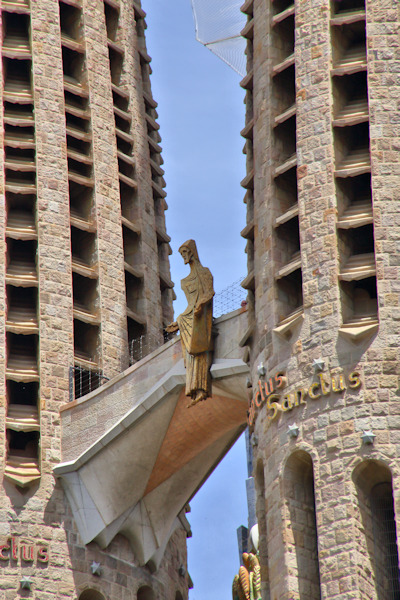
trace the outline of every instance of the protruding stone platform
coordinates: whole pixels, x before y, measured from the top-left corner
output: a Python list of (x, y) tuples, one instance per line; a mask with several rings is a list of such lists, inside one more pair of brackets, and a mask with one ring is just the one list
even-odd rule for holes
[(241, 358), (242, 351), (238, 343), (246, 326), (246, 316), (240, 310), (216, 320), (218, 334), (212, 371), (213, 397), (188, 409), (188, 399), (184, 394), (185, 374), (179, 338), (172, 340), (98, 390), (64, 407), (61, 412), (63, 456), (66, 461), (53, 470), (61, 481), (70, 502), (79, 531), (84, 542), (96, 541), (105, 548), (118, 532), (128, 537), (141, 564), (152, 563), (153, 567), (158, 566), (170, 536), (179, 523), (179, 516), (187, 503), (207, 478), (245, 428), (247, 407), (246, 388), (247, 366)]

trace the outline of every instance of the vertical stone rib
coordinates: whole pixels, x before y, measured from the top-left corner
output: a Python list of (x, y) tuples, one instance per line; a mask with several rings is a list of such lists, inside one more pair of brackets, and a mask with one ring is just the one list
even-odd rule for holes
[[(137, 207), (141, 230), (141, 242), (140, 247), (144, 270), (144, 290), (141, 313), (146, 316), (148, 334), (150, 339), (163, 341), (161, 334), (162, 328), (161, 295), (160, 286), (155, 214), (152, 187), (151, 171), (149, 161), (150, 157), (147, 136), (146, 114), (143, 96), (147, 84), (147, 92), (151, 92), (150, 83), (143, 80), (139, 49), (146, 50), (144, 38), (138, 36), (138, 29), (136, 23), (139, 19), (143, 28), (144, 19), (139, 17), (131, 4), (122, 2), (120, 20), (123, 34), (123, 42), (125, 49), (125, 59), (122, 77), (126, 87), (130, 94), (131, 109), (133, 118), (132, 134), (135, 140), (136, 175), (138, 184)], [(131, 52), (129, 48), (136, 48), (136, 52)], [(150, 69), (146, 64), (145, 69)]]
[[(253, 135), (254, 161), (254, 207), (255, 241), (257, 248), (264, 248), (263, 252), (255, 251), (254, 264), (254, 272), (258, 274), (256, 281), (255, 297), (257, 328), (258, 332), (267, 331), (268, 338), (264, 340), (265, 344), (265, 352), (269, 355), (272, 351), (272, 330), (276, 323), (273, 310), (274, 296), (274, 271), (271, 256), (271, 241), (272, 225), (269, 213), (269, 206), (272, 190), (271, 138), (270, 133), (272, 127), (270, 110), (271, 102), (270, 75), (272, 68), (272, 60), (267, 42), (271, 34), (271, 2), (261, 4), (256, 1), (254, 7), (253, 71), (258, 75), (254, 78), (253, 99), (254, 131)], [(253, 342), (257, 343), (256, 336)]]
[[(35, 101), (37, 191), (38, 264), (39, 286), (38, 300), (40, 321), (40, 380), (42, 435), (41, 443), (42, 453), (42, 470), (46, 488), (53, 486), (51, 468), (60, 459), (59, 432), (56, 416), (60, 406), (69, 400), (68, 380), (70, 367), (73, 363), (73, 333), (70, 242), (68, 190), (62, 68), (58, 0), (52, 0), (46, 4), (46, 12), (35, 2), (31, 3), (33, 71), (33, 81)], [(49, 423), (53, 425), (50, 430)]]
[(333, 171), (334, 161), (331, 122), (332, 101), (329, 72), (331, 55), (330, 44), (330, 6), (327, 0), (307, 1), (296, 3), (296, 80), (298, 181), (299, 197), (299, 218), (303, 264), (303, 284), (305, 313), (309, 320), (309, 333), (315, 346), (323, 340), (327, 354), (333, 353), (340, 311), (337, 279), (336, 204)]
[(126, 327), (125, 298), (120, 204), (119, 199), (118, 166), (114, 130), (108, 125), (114, 121), (109, 63), (107, 52), (107, 37), (104, 18), (103, 0), (88, 0), (83, 3), (84, 21), (84, 34), (86, 45), (86, 60), (89, 90), (93, 139), (93, 164), (95, 184), (95, 204), (96, 208), (99, 269), (99, 290), (101, 313), (101, 356), (108, 357), (102, 363), (104, 375), (110, 378), (128, 366), (128, 353)]
[(389, 336), (393, 334), (392, 319), (398, 311), (398, 282), (400, 278), (400, 271), (398, 258), (400, 248), (393, 229), (398, 220), (398, 210), (400, 198), (400, 163), (399, 159), (400, 143), (399, 101), (400, 85), (399, 73), (400, 67), (400, 4), (394, 0), (383, 0), (378, 3), (366, 2), (369, 113), (370, 118), (371, 176), (376, 256), (377, 283), (379, 302), (379, 318), (382, 336)]

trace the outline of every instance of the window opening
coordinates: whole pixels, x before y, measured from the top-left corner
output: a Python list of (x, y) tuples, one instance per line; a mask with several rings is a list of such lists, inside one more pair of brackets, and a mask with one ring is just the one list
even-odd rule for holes
[[(357, 466), (353, 473), (353, 477), (357, 494), (357, 501), (359, 521), (358, 526), (360, 534), (359, 541), (359, 551), (364, 557), (366, 569), (369, 561), (370, 569), (374, 573), (374, 578), (368, 578), (365, 592), (368, 597), (374, 596), (379, 600), (397, 600), (400, 596), (400, 582), (399, 561), (397, 545), (396, 518), (394, 507), (392, 480), (392, 473), (385, 465), (374, 460), (366, 460)], [(360, 575), (364, 576), (364, 566)]]
[(377, 580), (378, 587), (380, 591), (379, 599), (390, 600), (394, 600), (400, 598), (400, 586), (399, 559), (398, 555), (396, 527), (392, 489), (391, 483), (387, 482), (376, 484), (371, 491), (370, 501), (373, 521), (373, 530), (375, 553), (376, 566), (378, 575)]
[(98, 591), (93, 589), (87, 589), (79, 596), (79, 600), (105, 600), (105, 596)]
[(155, 595), (152, 589), (148, 586), (144, 586), (140, 588), (139, 589), (137, 595), (137, 600), (155, 600)]
[(291, 545), (294, 551), (288, 555), (289, 569), (296, 574), (296, 579), (290, 577), (290, 581), (297, 581), (298, 589), (289, 591), (298, 595), (300, 600), (320, 600), (321, 596), (318, 553), (318, 538), (316, 520), (313, 465), (310, 455), (302, 450), (291, 455), (286, 464), (284, 471), (284, 485), (285, 503), (290, 521), (293, 537), (287, 539), (288, 551)]

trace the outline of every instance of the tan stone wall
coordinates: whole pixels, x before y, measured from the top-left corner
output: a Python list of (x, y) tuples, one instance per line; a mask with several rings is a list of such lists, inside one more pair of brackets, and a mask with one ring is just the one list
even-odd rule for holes
[(102, 366), (106, 377), (111, 377), (125, 368), (128, 364), (125, 301), (125, 290), (123, 264), (123, 253), (121, 221), (121, 210), (119, 200), (118, 166), (117, 161), (111, 86), (106, 30), (104, 16), (104, 4), (102, 0), (88, 0), (83, 3), (84, 25), (83, 35), (86, 42), (86, 61), (89, 84), (89, 99), (91, 111), (91, 123), (93, 135), (93, 160), (95, 183), (95, 205), (97, 225), (97, 234), (99, 269), (99, 286), (101, 321)]
[[(30, 3), (30, 21), (34, 99), (37, 181), (36, 223), (38, 236), (37, 268), (39, 281), (38, 308), (40, 331), (39, 345), (40, 401), (40, 481), (22, 491), (4, 479), (0, 497), (0, 545), (8, 546), (10, 537), (28, 545), (49, 547), (49, 564), (39, 563), (35, 554), (34, 561), (0, 560), (0, 600), (9, 600), (25, 593), (19, 588), (22, 575), (32, 576), (32, 591), (28, 594), (31, 599), (76, 598), (87, 587), (98, 589), (107, 598), (134, 599), (140, 585), (150, 585), (159, 599), (174, 600), (177, 589), (187, 598), (187, 576), (180, 576), (178, 570), (181, 563), (186, 568), (186, 532), (179, 528), (173, 535), (160, 568), (154, 575), (146, 568), (140, 568), (125, 537), (118, 536), (104, 552), (95, 543), (85, 547), (79, 538), (66, 498), (51, 471), (61, 459), (61, 430), (60, 407), (69, 402), (69, 369), (74, 365), (73, 311), (69, 199), (62, 59), (58, 0), (39, 0)], [(93, 151), (98, 255), (100, 267), (99, 276), (101, 361), (106, 377), (114, 377), (128, 366), (125, 288), (117, 158), (111, 88), (103, 2), (88, 0), (83, 2), (83, 28), (89, 83), (91, 129), (93, 133)], [(145, 259), (147, 265), (155, 265), (154, 273), (150, 268), (145, 286), (149, 302), (142, 307), (146, 318), (151, 319), (155, 330), (161, 335), (161, 303), (157, 265), (158, 260), (151, 190), (151, 179), (145, 135), (144, 108), (136, 54), (132, 50), (135, 45), (135, 26), (132, 9), (122, 2), (123, 30), (126, 34), (127, 66), (131, 88), (137, 96), (133, 103), (140, 171), (142, 180), (144, 235), (148, 248)], [(0, 269), (2, 308), (0, 315), (0, 411), (1, 433), (0, 454), (4, 471), (6, 451), (5, 421), (6, 411), (5, 386), (5, 265), (3, 260)], [(0, 247), (5, 255), (5, 201), (3, 152), (1, 153), (0, 184)], [(100, 562), (104, 571), (100, 578), (89, 573), (92, 560)], [(0, 117), (3, 124), (3, 76), (0, 88)], [(5, 557), (10, 552), (3, 548)], [(1, 9), (8, 10), (4, 2)]]
[(37, 165), (37, 212), (39, 291), (38, 298), (40, 329), (40, 394), (41, 440), (42, 499), (50, 497), (54, 485), (51, 473), (52, 468), (60, 459), (60, 431), (59, 408), (69, 397), (69, 368), (73, 363), (73, 336), (70, 235), (64, 104), (62, 76), (62, 64), (60, 46), (59, 11), (58, 2), (54, 1), (47, 3), (47, 11), (35, 10), (31, 11), (33, 67), (33, 83), (35, 94), (36, 157)]
[(141, 403), (145, 394), (183, 357), (179, 339), (175, 338), (159, 350), (154, 352), (128, 369), (122, 374), (92, 393), (73, 402), (64, 405), (61, 409), (61, 414), (63, 446), (63, 462), (75, 459), (93, 443), (103, 435), (130, 410)]
[[(399, 374), (398, 307), (398, 191), (400, 182), (398, 105), (400, 97), (399, 60), (399, 5), (396, 1), (367, 2), (368, 81), (372, 180), (379, 311), (379, 332), (354, 343), (338, 333), (343, 320), (338, 280), (340, 247), (336, 230), (337, 208), (334, 180), (334, 154), (332, 129), (331, 42), (331, 3), (326, 0), (296, 0), (296, 82), (297, 144), (300, 238), (305, 318), (285, 339), (273, 331), (277, 323), (277, 314), (274, 275), (279, 260), (273, 236), (274, 203), (272, 170), (274, 163), (271, 134), (272, 108), (270, 81), (273, 51), (268, 45), (272, 4), (254, 0), (254, 53), (255, 253), (257, 334), (252, 343), (253, 387), (258, 380), (257, 365), (263, 362), (270, 377), (280, 370), (287, 373), (287, 386), (280, 396), (302, 389), (309, 390), (311, 383), (319, 380), (313, 369), (313, 361), (321, 357), (325, 360), (324, 378), (346, 376), (346, 390), (339, 392), (330, 391), (316, 400), (306, 396), (305, 403), (280, 414), (278, 420), (271, 422), (268, 417), (272, 415), (265, 404), (259, 411), (254, 430), (258, 440), (254, 462), (264, 469), (266, 495), (264, 504), (258, 501), (258, 513), (266, 511), (266, 536), (268, 552), (264, 551), (265, 598), (273, 600), (303, 599), (299, 587), (298, 565), (291, 544), (291, 523), (283, 485), (284, 468), (289, 456), (298, 449), (308, 452), (313, 460), (321, 594), (322, 599), (347, 600), (377, 598), (371, 549), (360, 533), (360, 505), (353, 478), (354, 468), (367, 458), (380, 461), (392, 470), (395, 510), (399, 511), (399, 437), (398, 378)], [(361, 434), (371, 428), (376, 436), (374, 445), (362, 445)], [(362, 385), (351, 390), (348, 376), (353, 370), (360, 373)], [(288, 427), (296, 423), (300, 429), (298, 439), (288, 437)]]
[(161, 298), (159, 274), (159, 264), (157, 250), (157, 239), (155, 229), (155, 219), (154, 204), (151, 186), (151, 174), (149, 162), (149, 146), (147, 140), (147, 130), (145, 118), (145, 105), (143, 95), (144, 89), (138, 51), (132, 52), (132, 48), (138, 48), (139, 44), (135, 24), (135, 12), (132, 5), (124, 2), (121, 8), (120, 19), (119, 38), (125, 50), (124, 66), (121, 79), (125, 88), (129, 92), (133, 118), (131, 130), (134, 141), (136, 166), (135, 170), (138, 187), (136, 202), (137, 217), (141, 228), (141, 239), (140, 243), (141, 263), (144, 273), (144, 292), (140, 306), (142, 314), (146, 315), (148, 332), (154, 336), (159, 335), (160, 325), (162, 328)]
[[(22, 561), (19, 549), (18, 560), (3, 560), (0, 565), (0, 600), (11, 600), (19, 592), (23, 598), (28, 591), (20, 589), (20, 581), (23, 576), (31, 577), (32, 587), (28, 598), (39, 599), (67, 599), (77, 600), (82, 592), (87, 589), (93, 589), (102, 593), (107, 600), (135, 600), (138, 589), (145, 584), (153, 589), (156, 597), (162, 600), (175, 600), (176, 591), (180, 591), (186, 600), (188, 583), (186, 547), (186, 532), (180, 527), (173, 534), (165, 552), (165, 556), (158, 571), (152, 575), (149, 569), (139, 567), (127, 539), (120, 535), (113, 540), (106, 550), (101, 550), (95, 542), (84, 546), (81, 542), (68, 506), (60, 489), (57, 485), (43, 512), (43, 503), (38, 499), (33, 498), (24, 506), (17, 503), (14, 495), (14, 508), (8, 509), (8, 516), (13, 519), (9, 533), (5, 533), (3, 525), (0, 537), (1, 545), (10, 545), (9, 536), (13, 535), (18, 544), (34, 545), (34, 562)], [(42, 563), (37, 560), (37, 550), (39, 546), (48, 547), (49, 563)], [(101, 575), (92, 575), (91, 568), (93, 561), (100, 563)], [(182, 564), (185, 570), (185, 575), (179, 575), (179, 568)], [(12, 550), (4, 550), (4, 555), (9, 555)]]

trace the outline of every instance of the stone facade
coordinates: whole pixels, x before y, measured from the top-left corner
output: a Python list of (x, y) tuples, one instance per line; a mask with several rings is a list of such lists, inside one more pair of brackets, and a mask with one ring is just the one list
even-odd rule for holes
[(249, 274), (244, 283), (248, 289), (252, 313), (245, 339), (251, 360), (253, 385), (250, 416), (253, 444), (264, 598), (270, 600), (341, 599), (395, 599), (400, 594), (396, 529), (400, 509), (399, 472), (399, 341), (398, 200), (400, 183), (398, 106), (400, 97), (400, 7), (396, 0), (294, 0), (248, 0), (241, 9), (249, 16), (243, 34), (247, 39), (248, 74), (241, 83), (246, 91), (247, 116), (245, 130), (248, 173), (242, 184), (247, 190), (248, 223), (242, 233), (248, 240)]
[[(148, 351), (163, 341), (163, 328), (172, 318), (172, 285), (169, 272), (169, 238), (165, 231), (164, 212), (166, 207), (155, 100), (151, 97), (149, 60), (145, 45), (145, 14), (138, 3), (112, 0), (4, 0), (1, 5), (2, 45), (0, 112), (2, 127), (0, 240), (6, 259), (0, 269), (3, 308), (0, 320), (1, 449), (3, 480), (0, 515), (0, 600), (22, 597), (39, 598), (113, 598), (187, 598), (186, 529), (177, 529), (169, 542), (160, 568), (153, 574), (148, 567), (140, 567), (126, 539), (119, 534), (104, 551), (95, 544), (83, 545), (61, 486), (54, 480), (53, 469), (61, 460), (60, 407), (123, 371), (136, 358), (128, 343), (141, 336)], [(101, 575), (91, 573), (92, 561), (101, 563)], [(31, 592), (20, 583), (23, 577), (31, 578)]]

